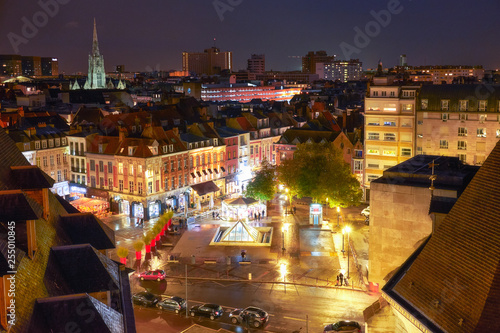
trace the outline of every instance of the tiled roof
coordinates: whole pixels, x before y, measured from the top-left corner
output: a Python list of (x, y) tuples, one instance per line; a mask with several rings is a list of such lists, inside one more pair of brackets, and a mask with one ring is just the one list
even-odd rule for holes
[[(423, 85), (420, 90), (418, 100), (427, 99), (428, 101), (428, 105), (427, 110), (432, 111), (441, 111), (441, 100), (449, 100), (449, 111), (454, 112), (459, 112), (459, 100), (469, 100), (469, 110), (478, 111), (479, 101), (482, 100), (487, 100), (487, 111), (492, 112), (497, 112), (500, 99), (500, 85), (468, 84), (454, 84), (452, 85)], [(416, 109), (421, 111), (421, 103), (417, 103)]]
[(0, 168), (0, 190), (6, 190), (17, 189), (19, 188), (16, 180), (12, 176), (10, 168), (12, 165), (21, 166), (29, 166), (29, 163), (24, 156), (19, 150), (12, 139), (8, 135), (3, 128), (0, 128), (0, 145), (1, 149)]
[(402, 299), (398, 303), (407, 311), (424, 322), (438, 327), (432, 332), (500, 332), (500, 245), (500, 222), (498, 215), (500, 204), (500, 179), (497, 174), (500, 169), (500, 142), (494, 149), (421, 252), (414, 260), (409, 262), (382, 288), (390, 297)]
[(36, 166), (27, 165), (29, 166), (11, 166), (11, 175), (15, 180), (17, 184), (17, 188), (22, 189), (34, 189), (51, 188), (55, 182), (55, 181), (39, 168)]
[(307, 129), (297, 129), (287, 129), (280, 139), (279, 143), (288, 144), (295, 143), (293, 144), (300, 143), (304, 143), (310, 140), (316, 143), (322, 142), (324, 139), (328, 142), (333, 142), (339, 134), (339, 132), (324, 131), (320, 131)]
[(74, 214), (64, 215), (60, 217), (60, 222), (61, 226), (70, 239), (73, 244), (83, 244), (88, 243), (98, 250), (102, 250), (115, 248), (115, 238), (114, 231), (107, 226), (94, 215), (90, 213), (72, 213)]
[[(91, 124), (97, 125), (104, 119), (104, 115), (101, 109), (96, 107), (90, 107), (82, 106), (77, 112), (71, 124), (73, 126), (77, 124), (88, 124), (93, 123)], [(100, 93), (100, 97), (102, 97), (102, 93)]]

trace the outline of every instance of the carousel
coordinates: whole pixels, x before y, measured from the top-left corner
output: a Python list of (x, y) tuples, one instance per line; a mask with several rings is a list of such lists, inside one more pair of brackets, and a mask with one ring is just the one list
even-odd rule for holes
[(249, 221), (258, 220), (267, 216), (267, 208), (266, 204), (262, 204), (258, 201), (254, 199), (250, 198), (239, 197), (234, 199), (229, 199), (222, 201), (222, 216), (226, 218), (229, 221)]

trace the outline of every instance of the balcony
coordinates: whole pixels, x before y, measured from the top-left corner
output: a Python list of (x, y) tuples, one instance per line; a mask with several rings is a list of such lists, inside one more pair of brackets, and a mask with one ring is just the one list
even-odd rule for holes
[(86, 173), (86, 169), (82, 168), (71, 167), (71, 171), (73, 172), (80, 173)]

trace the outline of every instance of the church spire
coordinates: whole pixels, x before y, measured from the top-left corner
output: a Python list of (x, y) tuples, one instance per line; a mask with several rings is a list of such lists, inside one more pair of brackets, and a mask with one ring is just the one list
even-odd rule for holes
[(93, 39), (92, 54), (95, 55), (99, 55), (98, 37), (97, 36), (96, 21), (94, 17), (94, 22)]

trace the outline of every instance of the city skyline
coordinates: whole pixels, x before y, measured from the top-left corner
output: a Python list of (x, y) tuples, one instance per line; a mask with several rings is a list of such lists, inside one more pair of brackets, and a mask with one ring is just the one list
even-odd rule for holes
[(113, 3), (100, 3), (92, 0), (84, 4), (68, 0), (44, 0), (37, 2), (0, 3), (0, 53), (58, 57), (60, 62), (60, 73), (87, 72), (87, 58), (92, 46), (93, 17), (97, 20), (101, 52), (105, 57), (106, 71), (113, 71), (116, 65), (125, 65), (126, 71), (137, 71), (181, 69), (182, 52), (200, 52), (215, 45), (222, 51), (233, 51), (235, 70), (244, 69), (251, 54), (266, 54), (266, 70), (301, 70), (300, 57), (311, 51), (324, 50), (340, 59), (359, 58), (366, 68), (375, 68), (380, 59), (386, 68), (396, 65), (400, 54), (407, 54), (409, 65), (482, 65), (487, 69), (500, 68), (500, 62), (495, 56), (498, 46), (488, 46), (488, 52), (476, 52), (488, 44), (489, 34), (500, 26), (493, 16), (500, 6), (491, 0), (469, 6), (464, 2), (441, 1), (437, 4), (429, 1), (391, 0), (374, 4), (367, 1), (361, 1), (355, 6), (348, 3), (310, 3), (303, 1), (277, 1), (273, 2), (236, 0), (194, 1), (189, 3), (155, 2), (147, 6), (126, 0), (118, 7)]

